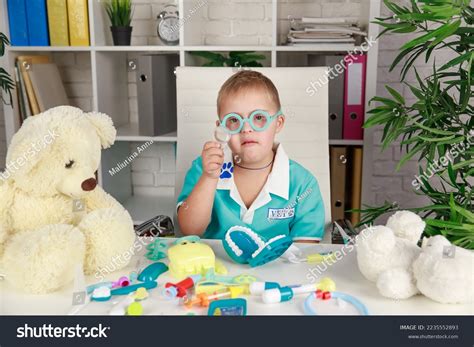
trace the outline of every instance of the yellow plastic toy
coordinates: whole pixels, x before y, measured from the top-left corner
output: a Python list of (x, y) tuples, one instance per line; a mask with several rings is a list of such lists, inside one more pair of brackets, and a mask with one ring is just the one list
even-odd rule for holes
[(183, 279), (191, 275), (199, 274), (204, 276), (207, 272), (207, 271), (212, 269), (219, 274), (226, 274), (227, 272), (226, 268), (218, 261), (216, 261), (215, 255), (211, 247), (204, 243), (203, 244), (198, 236), (186, 236), (175, 241), (174, 245), (168, 248), (169, 270), (171, 276), (179, 280)]

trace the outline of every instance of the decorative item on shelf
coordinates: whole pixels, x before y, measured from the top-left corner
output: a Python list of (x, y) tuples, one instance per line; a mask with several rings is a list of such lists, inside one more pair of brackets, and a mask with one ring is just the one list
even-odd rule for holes
[[(396, 1), (386, 0), (385, 4), (394, 14), (377, 20), (373, 22), (384, 28), (380, 35), (398, 36), (397, 42), (404, 42), (390, 67), (389, 71), (401, 66), (400, 81), (407, 85), (411, 91), (409, 99), (405, 99), (399, 92), (390, 86), (386, 86), (389, 97), (375, 96), (370, 102), (378, 105), (368, 110), (364, 128), (384, 128), (381, 140), (382, 150), (391, 150), (393, 144), (401, 141), (397, 147), (402, 155), (395, 170), (399, 170), (405, 163), (417, 164), (412, 181), (413, 197), (424, 196), (426, 204), (420, 207), (397, 206), (389, 201), (382, 206), (365, 206), (359, 211), (364, 215), (359, 225), (369, 224), (383, 214), (403, 209), (408, 209), (421, 215), (426, 223), (424, 236), (444, 235), (453, 244), (470, 250), (474, 249), (474, 196), (472, 192), (474, 131), (473, 127), (474, 111), (472, 104), (472, 60), (472, 27), (474, 23), (470, 1), (448, 2), (429, 1), (423, 3), (412, 1), (410, 7), (399, 7)], [(425, 61), (433, 60), (431, 71), (424, 71), (425, 77), (421, 78), (413, 64), (422, 56)], [(432, 59), (447, 47), (453, 55), (445, 59)], [(406, 83), (405, 78), (415, 76), (414, 83)], [(456, 86), (456, 94), (452, 94), (452, 86)]]
[(133, 14), (133, 8), (131, 0), (110, 0), (105, 3), (105, 7), (106, 11), (111, 23), (111, 29), (114, 45), (119, 46), (129, 46), (131, 42), (131, 35), (133, 27), (130, 25), (132, 20)]
[(276, 259), (285, 253), (285, 251), (292, 245), (292, 239), (287, 235), (283, 234), (277, 235), (267, 240), (250, 229), (242, 226), (232, 226), (227, 232), (223, 240), (222, 240), (224, 249), (232, 260), (238, 263), (244, 264), (248, 264), (252, 267), (263, 265)]
[(217, 260), (211, 247), (201, 241), (198, 236), (193, 235), (180, 238), (174, 242), (173, 246), (169, 247), (168, 252), (170, 275), (178, 280), (183, 279), (191, 275), (196, 275), (198, 274), (205, 275), (208, 270), (212, 269), (219, 274), (226, 274), (227, 272), (226, 268)]
[(175, 4), (169, 4), (164, 6), (162, 10), (157, 17), (158, 22), (157, 27), (157, 32), (158, 36), (162, 42), (166, 45), (179, 45), (179, 26), (180, 28), (179, 19), (179, 12)]
[(236, 68), (238, 70), (239, 70), (245, 67), (260, 67), (264, 66), (258, 60), (265, 60), (266, 56), (261, 54), (257, 54), (253, 51), (233, 51), (229, 52), (228, 56), (222, 53), (218, 53), (206, 51), (191, 51), (190, 53), (191, 55), (204, 58), (209, 61), (205, 63), (201, 66), (212, 67), (219, 67), (224, 66)]
[[(14, 87), (14, 83), (7, 71), (0, 67), (0, 89), (4, 91), (6, 95), (8, 95), (10, 106), (12, 103), (12, 96), (11, 91), (12, 91)], [(5, 47), (9, 45), (10, 43), (6, 35), (0, 32), (0, 57), (4, 56), (5, 51)], [(2, 99), (3, 103), (7, 103), (5, 101), (2, 95)]]

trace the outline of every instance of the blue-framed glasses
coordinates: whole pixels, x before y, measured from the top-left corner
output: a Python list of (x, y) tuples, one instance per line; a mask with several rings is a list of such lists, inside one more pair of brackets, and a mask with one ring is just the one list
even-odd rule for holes
[(266, 111), (262, 110), (254, 110), (248, 118), (242, 118), (239, 114), (235, 113), (230, 113), (224, 116), (220, 124), (221, 127), (224, 127), (229, 134), (236, 134), (240, 132), (244, 126), (245, 122), (249, 123), (253, 130), (259, 132), (263, 131), (267, 129), (271, 123), (277, 116), (282, 115), (282, 111), (280, 110), (272, 116)]

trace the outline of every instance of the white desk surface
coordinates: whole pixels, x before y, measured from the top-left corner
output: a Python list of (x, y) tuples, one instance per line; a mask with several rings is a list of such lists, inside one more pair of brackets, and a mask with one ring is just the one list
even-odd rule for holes
[[(439, 304), (421, 295), (416, 296), (406, 300), (393, 300), (382, 297), (378, 292), (375, 285), (364, 278), (358, 269), (356, 259), (356, 247), (340, 260), (328, 267), (322, 277), (330, 277), (335, 281), (337, 290), (355, 296), (365, 304), (372, 315), (474, 315), (474, 304), (456, 305)], [(4, 281), (0, 281), (0, 315), (65, 315), (71, 309), (73, 285), (48, 295), (28, 295), (14, 290)], [(275, 281), (283, 285), (309, 283), (309, 270), (318, 266), (313, 264), (290, 264), (281, 259), (275, 261), (258, 268), (233, 263), (222, 248), (220, 241), (212, 240), (205, 240), (213, 249), (217, 256), (228, 269), (228, 275), (251, 274), (263, 281)], [(194, 307), (190, 311), (162, 297), (161, 288), (165, 282), (177, 282), (166, 273), (158, 278), (159, 287), (149, 291), (150, 297), (143, 302), (144, 314), (151, 315), (185, 315), (191, 313), (198, 315), (207, 314), (207, 309)], [(288, 302), (270, 305), (264, 304), (259, 296), (247, 296), (247, 315), (303, 315), (303, 302), (307, 295), (298, 295)], [(83, 315), (107, 315), (115, 300), (124, 296), (117, 296), (106, 302), (91, 302), (79, 313)], [(117, 280), (120, 276), (129, 274), (134, 268), (139, 258), (144, 259), (143, 264), (147, 265), (152, 262), (137, 253), (126, 268), (108, 275), (105, 280)], [(330, 245), (298, 244), (305, 254), (340, 249), (342, 245)], [(86, 278), (87, 285), (98, 282), (94, 277), (90, 276)]]

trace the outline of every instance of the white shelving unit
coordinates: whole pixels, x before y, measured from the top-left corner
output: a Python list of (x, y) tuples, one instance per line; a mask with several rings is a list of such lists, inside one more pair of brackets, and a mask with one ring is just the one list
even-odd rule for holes
[[(271, 45), (207, 45), (202, 37), (206, 22), (201, 15), (208, 5), (203, 6), (180, 27), (180, 44), (176, 46), (157, 45), (113, 46), (108, 22), (100, 0), (89, 0), (90, 47), (8, 47), (5, 58), (0, 64), (11, 73), (17, 56), (24, 54), (45, 54), (52, 55), (63, 52), (85, 52), (90, 55), (92, 88), (92, 109), (109, 114), (113, 119), (118, 132), (117, 141), (112, 148), (104, 151), (99, 176), (100, 184), (111, 194), (121, 201), (130, 212), (135, 222), (139, 223), (158, 214), (172, 215), (174, 211), (174, 195), (143, 196), (134, 194), (130, 167), (113, 176), (107, 171), (129, 156), (131, 142), (161, 142), (176, 143), (177, 139), (176, 133), (153, 137), (140, 135), (136, 123), (129, 111), (129, 73), (128, 66), (129, 56), (142, 53), (163, 52), (179, 55), (180, 66), (199, 66), (201, 62), (189, 53), (193, 51), (256, 51), (267, 56), (263, 66), (292, 66), (291, 57), (300, 55), (313, 54), (345, 53), (354, 49), (353, 45), (343, 44), (329, 44), (298, 46), (286, 46), (280, 43), (287, 26), (285, 19), (288, 13), (281, 13), (282, 9), (278, 0), (272, 0), (271, 4), (264, 2), (271, 7), (271, 32), (267, 32), (271, 39)], [(330, 145), (363, 146), (363, 188), (362, 203), (372, 203), (370, 191), (372, 150), (372, 130), (365, 129), (364, 140), (331, 140)], [(355, 14), (361, 25), (367, 29), (369, 37), (375, 38), (378, 33), (378, 27), (370, 22), (380, 14), (380, 0), (361, 0), (360, 13)], [(367, 101), (375, 95), (378, 49), (376, 44), (368, 52), (368, 60), (366, 82), (366, 109), (368, 109)], [(18, 107), (4, 106), (6, 137), (8, 144), (19, 126)], [(9, 36), (6, 0), (0, 0), (0, 30)], [(196, 2), (185, 0), (178, 0), (179, 13), (186, 15), (196, 8)]]

